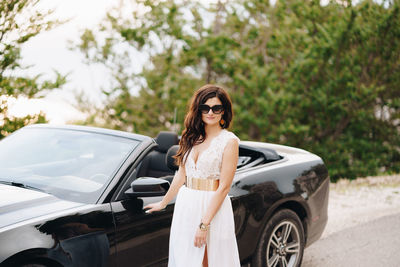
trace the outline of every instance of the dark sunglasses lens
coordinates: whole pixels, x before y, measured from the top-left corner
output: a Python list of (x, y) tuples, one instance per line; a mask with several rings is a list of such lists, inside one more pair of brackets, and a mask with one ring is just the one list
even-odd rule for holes
[(212, 107), (213, 113), (217, 114), (221, 113), (223, 109), (222, 105), (217, 105)]
[(221, 105), (216, 105), (212, 107), (208, 106), (208, 105), (203, 104), (199, 106), (199, 110), (204, 114), (207, 114), (211, 108), (214, 114), (218, 114), (222, 112), (223, 108), (223, 106)]
[(200, 105), (199, 109), (202, 113), (206, 113), (205, 114), (209, 112), (210, 108), (208, 105)]

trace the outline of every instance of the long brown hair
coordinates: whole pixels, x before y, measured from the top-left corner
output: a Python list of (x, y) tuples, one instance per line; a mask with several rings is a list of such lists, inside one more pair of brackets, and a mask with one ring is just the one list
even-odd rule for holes
[(184, 122), (185, 129), (183, 130), (179, 145), (179, 149), (176, 155), (173, 157), (177, 166), (186, 164), (187, 156), (184, 160), (184, 155), (196, 144), (204, 142), (206, 134), (201, 112), (199, 110), (199, 105), (203, 104), (210, 98), (216, 97), (222, 102), (224, 113), (222, 116), (224, 123), (219, 125), (223, 128), (229, 128), (233, 117), (232, 103), (228, 94), (224, 88), (217, 85), (207, 84), (197, 90), (191, 99), (189, 110), (185, 117)]

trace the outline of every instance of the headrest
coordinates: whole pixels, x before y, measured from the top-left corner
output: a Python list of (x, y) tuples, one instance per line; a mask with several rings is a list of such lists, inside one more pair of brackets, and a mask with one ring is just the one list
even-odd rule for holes
[(176, 145), (179, 143), (178, 136), (175, 132), (164, 131), (160, 131), (156, 138), (156, 142), (158, 145), (156, 149), (158, 151), (164, 153), (166, 153), (171, 146)]
[(166, 165), (172, 170), (178, 170), (178, 166), (174, 164), (175, 159), (171, 157), (176, 155), (179, 149), (179, 145), (175, 145), (171, 147), (170, 147), (166, 155)]

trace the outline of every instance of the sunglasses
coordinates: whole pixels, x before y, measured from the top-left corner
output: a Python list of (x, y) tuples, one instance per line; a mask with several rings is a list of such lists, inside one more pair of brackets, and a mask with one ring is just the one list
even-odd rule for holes
[(220, 114), (223, 110), (223, 105), (215, 105), (211, 107), (210, 106), (205, 104), (201, 104), (199, 107), (199, 110), (204, 114), (210, 113), (209, 112), (209, 110), (212, 109), (212, 112), (215, 114)]

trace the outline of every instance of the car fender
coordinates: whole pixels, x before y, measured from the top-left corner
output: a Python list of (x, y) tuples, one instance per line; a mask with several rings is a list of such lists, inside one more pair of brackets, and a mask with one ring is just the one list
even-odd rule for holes
[(271, 217), (278, 211), (282, 209), (289, 209), (295, 212), (299, 217), (302, 222), (305, 233), (307, 232), (308, 225), (308, 221), (311, 213), (309, 207), (306, 202), (302, 198), (298, 197), (287, 197), (289, 198), (284, 198), (274, 203), (266, 213), (262, 221), (262, 227), (260, 227), (258, 236), (261, 236), (262, 231), (263, 231)]

